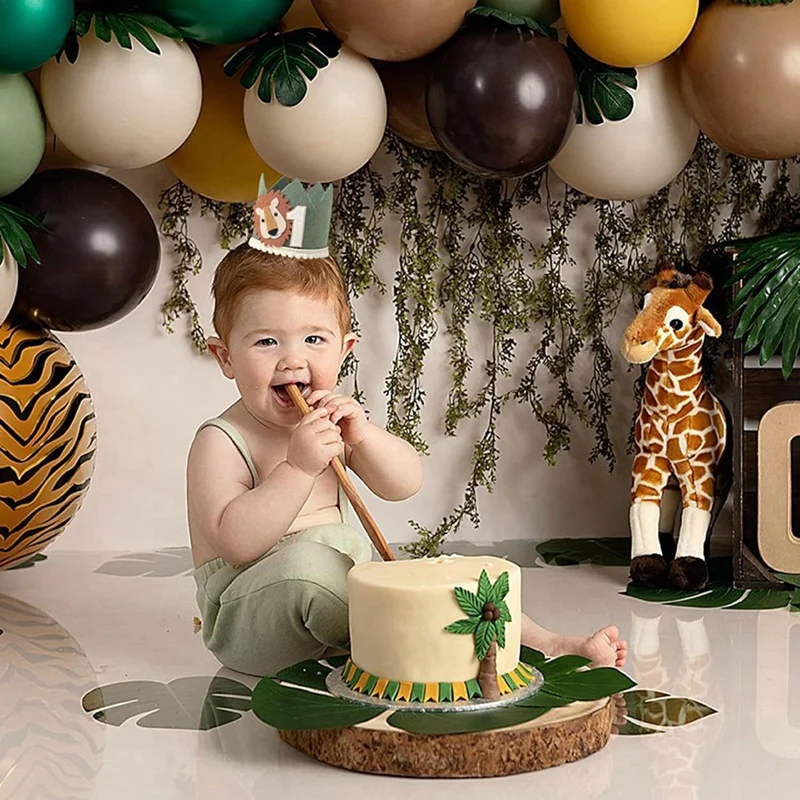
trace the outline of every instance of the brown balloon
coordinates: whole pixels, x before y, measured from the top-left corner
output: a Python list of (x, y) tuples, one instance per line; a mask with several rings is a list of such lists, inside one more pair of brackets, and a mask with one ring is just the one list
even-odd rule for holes
[(142, 301), (154, 283), (160, 259), (160, 246), (156, 226), (147, 208), (131, 190), (112, 178), (83, 169), (56, 169), (36, 174), (8, 198), (8, 202), (35, 216), (43, 216), (44, 230), (31, 230), (31, 238), (41, 261), (20, 269), (17, 308), (36, 321), (56, 330), (85, 330), (98, 328), (122, 318)]
[(800, 153), (800, 77), (796, 56), (800, 34), (800, 2), (767, 6), (740, 5), (728, 0), (715, 0), (699, 17), (693, 32), (681, 50), (681, 88), (687, 107), (704, 133), (725, 150), (753, 159), (781, 159)]
[(484, 177), (495, 178), (520, 177), (545, 166), (557, 153), (574, 123), (578, 99), (575, 74), (565, 48), (550, 38), (533, 34), (527, 29), (488, 23), (471, 26), (462, 30), (443, 47), (432, 69), (426, 97), (427, 114), (431, 128), (443, 151), (464, 168)]
[(426, 89), (435, 53), (423, 58), (402, 62), (373, 61), (373, 63), (382, 81), (387, 98), (388, 110), (388, 125), (391, 130), (404, 140), (418, 147), (434, 150), (440, 149), (428, 122), (425, 103)]
[(419, 58), (433, 51), (454, 34), (461, 24), (467, 11), (474, 7), (476, 0), (312, 0), (315, 9), (326, 26), (350, 48), (370, 58), (391, 61), (403, 61)]

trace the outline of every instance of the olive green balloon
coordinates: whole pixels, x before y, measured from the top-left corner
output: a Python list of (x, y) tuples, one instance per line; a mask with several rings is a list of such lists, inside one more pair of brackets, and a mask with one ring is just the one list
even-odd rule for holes
[(480, 0), (479, 5), (486, 6), (518, 15), (530, 17), (545, 25), (551, 25), (561, 16), (559, 0)]
[(3, 0), (0, 4), (0, 73), (16, 74), (32, 70), (40, 66), (58, 52), (63, 44), (73, 19), (74, 0)]
[(36, 93), (28, 79), (23, 75), (12, 75), (0, 74), (0, 197), (9, 194), (26, 182), (36, 169), (43, 155), (45, 146), (45, 124)]

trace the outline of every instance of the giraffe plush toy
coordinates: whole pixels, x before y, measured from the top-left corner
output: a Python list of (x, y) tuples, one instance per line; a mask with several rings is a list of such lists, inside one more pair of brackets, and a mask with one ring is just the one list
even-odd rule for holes
[[(627, 329), (622, 344), (622, 354), (629, 363), (640, 364), (650, 363), (646, 376), (646, 386), (635, 425), (635, 454), (632, 472), (630, 520), (632, 539), (631, 581), (651, 588), (669, 583), (680, 589), (699, 589), (707, 585), (708, 573), (705, 557), (705, 544), (712, 520), (718, 469), (726, 445), (726, 416), (722, 404), (704, 385), (701, 364), (704, 336), (720, 337), (721, 326), (703, 305), (714, 285), (706, 272), (688, 276), (667, 264), (661, 265), (648, 284), (642, 310)], [(659, 530), (672, 531), (676, 507), (662, 515), (662, 500), (667, 486), (677, 482), (681, 494), (683, 510), (675, 560), (668, 567), (659, 541)]]

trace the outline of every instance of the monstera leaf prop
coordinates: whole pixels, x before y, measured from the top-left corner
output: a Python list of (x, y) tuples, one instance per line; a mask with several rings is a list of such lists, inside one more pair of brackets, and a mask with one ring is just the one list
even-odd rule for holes
[(40, 217), (35, 217), (7, 203), (0, 202), (0, 244), (5, 243), (17, 264), (21, 267), (27, 266), (27, 257), (39, 264), (39, 257), (26, 228), (35, 228), (41, 230), (45, 230)]
[[(390, 726), (413, 733), (428, 734), (463, 733), (493, 730), (534, 720), (554, 708), (565, 706), (577, 701), (598, 700), (631, 689), (635, 684), (629, 677), (613, 668), (583, 670), (589, 660), (575, 655), (548, 660), (538, 651), (522, 647), (520, 660), (538, 669), (544, 677), (544, 684), (536, 695), (499, 709), (456, 714), (425, 711), (395, 711), (386, 720)], [(374, 718), (386, 712), (381, 707), (345, 700), (327, 693), (326, 680), (332, 669), (342, 665), (346, 657), (325, 662), (306, 661), (279, 672), (276, 676), (262, 679), (253, 692), (252, 707), (257, 716), (265, 723), (280, 730), (316, 730), (352, 726)]]
[(584, 118), (593, 124), (600, 124), (604, 120), (619, 121), (627, 118), (634, 109), (634, 98), (628, 90), (634, 91), (638, 88), (637, 72), (635, 68), (614, 67), (601, 63), (582, 51), (572, 39), (568, 39), (566, 47), (576, 73), (581, 101), (578, 110), (578, 124), (584, 123)]
[(788, 380), (800, 348), (800, 232), (789, 232), (726, 243), (739, 251), (735, 273), (726, 285), (742, 282), (730, 313), (742, 312), (734, 336), (744, 340), (745, 352), (760, 347), (759, 360), (763, 366), (781, 347), (783, 377)]
[(71, 63), (75, 63), (79, 54), (79, 38), (88, 34), (94, 20), (94, 31), (97, 38), (106, 43), (110, 43), (113, 35), (120, 46), (126, 49), (132, 49), (132, 39), (136, 39), (149, 51), (157, 55), (162, 54), (160, 49), (148, 30), (155, 32), (172, 39), (183, 40), (183, 33), (156, 15), (136, 12), (103, 13), (85, 10), (77, 15), (66, 38), (62, 51)]
[(249, 90), (259, 79), (258, 95), (262, 102), (269, 103), (274, 99), (283, 106), (296, 106), (305, 98), (307, 90), (306, 78), (310, 81), (314, 79), (321, 68), (326, 67), (331, 59), (338, 55), (342, 44), (330, 31), (314, 28), (305, 28), (281, 34), (269, 34), (237, 51), (226, 62), (224, 68), (227, 75), (232, 76), (243, 68), (240, 84)]

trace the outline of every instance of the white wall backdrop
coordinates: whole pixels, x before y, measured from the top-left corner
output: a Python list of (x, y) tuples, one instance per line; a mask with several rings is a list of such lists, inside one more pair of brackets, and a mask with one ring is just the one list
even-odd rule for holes
[[(161, 327), (160, 306), (170, 292), (173, 257), (169, 242), (164, 243), (160, 274), (148, 298), (129, 316), (101, 330), (59, 335), (83, 371), (93, 396), (98, 425), (98, 449), (94, 479), (81, 511), (51, 549), (88, 550), (146, 550), (187, 545), (184, 475), (185, 459), (196, 428), (204, 420), (219, 413), (236, 399), (234, 384), (224, 379), (211, 359), (194, 353), (181, 323), (173, 336)], [(503, 540), (626, 535), (629, 458), (624, 451), (632, 409), (633, 374), (618, 355), (614, 368), (615, 407), (611, 427), (620, 460), (614, 475), (602, 464), (590, 465), (586, 459), (592, 447), (592, 432), (575, 425), (570, 453), (561, 455), (555, 468), (547, 465), (541, 457), (544, 441), (543, 430), (524, 407), (506, 408), (500, 424), (502, 454), (494, 493), (480, 492), (481, 528), (465, 524), (456, 538), (480, 544)], [(426, 481), (419, 495), (403, 503), (387, 503), (364, 493), (374, 515), (390, 543), (408, 542), (416, 537), (407, 520), (434, 527), (462, 500), (473, 444), (486, 425), (483, 419), (464, 422), (457, 437), (443, 436), (443, 414), (449, 380), (445, 338), (441, 333), (427, 363), (424, 429), (432, 453), (425, 459)], [(381, 297), (376, 293), (357, 301), (357, 311), (365, 338), (356, 348), (361, 361), (359, 381), (367, 396), (372, 420), (385, 423), (384, 381), (398, 340), (390, 293)], [(192, 219), (191, 234), (202, 250), (205, 268), (189, 285), (207, 331), (211, 331), (210, 289), (214, 266), (223, 253), (215, 241), (216, 223), (199, 217)], [(133, 188), (158, 219), (158, 193), (173, 182), (166, 168), (158, 165), (147, 169), (110, 174)], [(380, 272), (389, 285), (397, 264), (396, 231), (387, 231), (389, 244), (380, 261)], [(623, 312), (609, 338), (615, 352), (620, 336), (633, 311)], [(519, 355), (520, 370), (536, 345), (536, 339), (525, 337)], [(572, 247), (576, 253), (588, 252), (591, 230), (581, 231), (587, 247)], [(473, 355), (478, 366), (485, 356), (477, 345)], [(473, 341), (481, 342), (481, 328), (475, 327)]]

